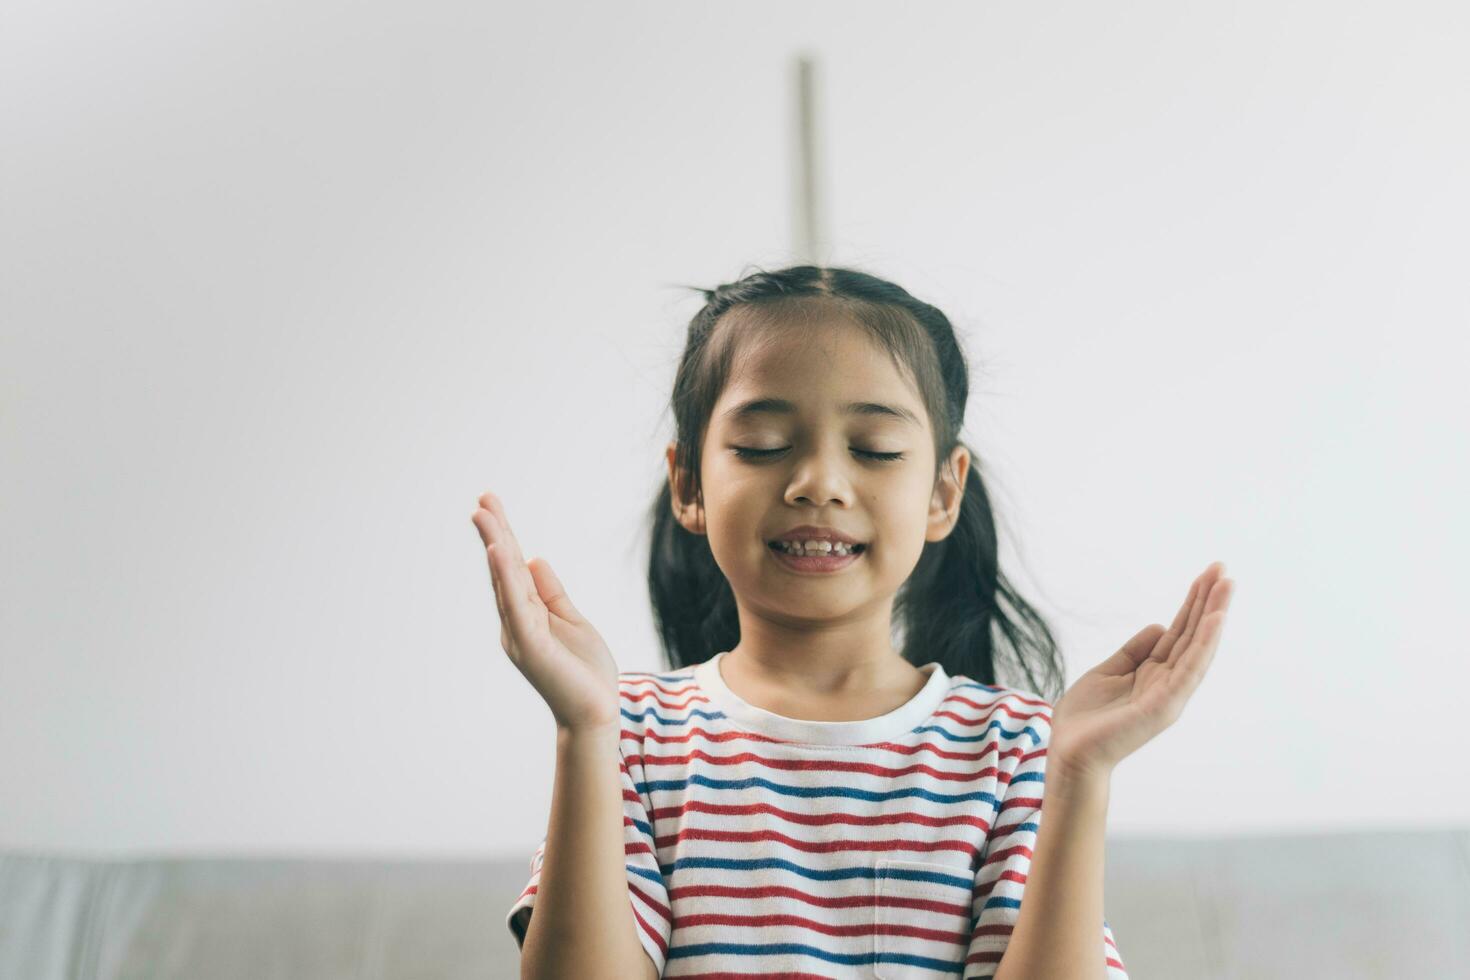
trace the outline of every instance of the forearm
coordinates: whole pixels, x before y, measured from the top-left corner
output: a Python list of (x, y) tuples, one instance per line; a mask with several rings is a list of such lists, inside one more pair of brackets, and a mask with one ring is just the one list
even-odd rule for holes
[(1110, 779), (1101, 777), (1070, 777), (1060, 771), (1048, 771), (1039, 824), (1016, 923), (993, 980), (1105, 980), (1107, 971), (1103, 942), (1103, 883), (1105, 831)]
[(527, 978), (616, 975), (622, 977), (657, 976), (638, 938), (625, 871), (625, 841), (617, 733), (607, 732), (584, 735), (558, 730), (557, 760), (548, 833), (534, 907), (522, 950), (522, 976)]

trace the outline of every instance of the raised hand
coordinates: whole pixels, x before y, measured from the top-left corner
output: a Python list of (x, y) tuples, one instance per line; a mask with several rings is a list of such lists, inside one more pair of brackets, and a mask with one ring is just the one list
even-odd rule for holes
[(1147, 626), (1110, 657), (1080, 677), (1053, 707), (1047, 769), (1087, 777), (1108, 777), (1119, 762), (1176, 721), (1210, 665), (1219, 642), (1235, 582), (1224, 577), (1224, 563), (1215, 561), (1194, 581), (1181, 608), (1167, 631), (1157, 623)]
[(602, 638), (591, 624), (577, 612), (548, 563), (539, 558), (526, 562), (506, 519), (501, 501), (486, 491), (471, 516), (485, 546), (501, 625), (501, 643), (510, 659), (549, 705), (559, 728), (566, 730), (611, 730), (620, 725), (617, 664)]

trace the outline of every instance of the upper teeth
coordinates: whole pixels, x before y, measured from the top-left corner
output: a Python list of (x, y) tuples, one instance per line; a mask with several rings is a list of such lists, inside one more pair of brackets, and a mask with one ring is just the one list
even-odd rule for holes
[(852, 547), (843, 542), (834, 542), (822, 539), (814, 539), (803, 541), (779, 541), (775, 543), (784, 550), (790, 553), (802, 554), (825, 553), (844, 555), (852, 553)]

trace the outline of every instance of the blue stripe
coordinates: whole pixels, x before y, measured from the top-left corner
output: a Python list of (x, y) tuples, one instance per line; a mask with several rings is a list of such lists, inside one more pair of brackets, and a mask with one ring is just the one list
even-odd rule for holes
[(937, 872), (914, 869), (890, 867), (876, 868), (878, 873), (876, 877), (883, 879), (897, 879), (929, 882), (969, 888), (974, 884), (970, 877), (958, 877)]
[(664, 880), (659, 872), (649, 869), (642, 868), (632, 864), (626, 864), (625, 867), (629, 873), (637, 875), (661, 886), (664, 886)]
[(837, 954), (817, 947), (794, 943), (781, 943), (756, 945), (728, 943), (704, 943), (670, 948), (667, 959), (676, 959), (708, 955), (756, 956), (777, 955), (806, 955), (831, 963), (852, 966), (872, 964), (876, 962), (905, 964), (958, 975), (963, 972), (964, 963), (908, 954), (891, 953)]
[(650, 706), (645, 708), (642, 712), (636, 714), (626, 709), (619, 709), (622, 715), (632, 721), (644, 721), (651, 716), (660, 724), (669, 725), (685, 725), (696, 716), (712, 720), (723, 719), (727, 716), (721, 711), (707, 712), (701, 709), (692, 709), (689, 718), (666, 718), (657, 714), (654, 708)]
[[(660, 866), (666, 880), (679, 870), (689, 868), (707, 868), (738, 871), (750, 871), (775, 868), (785, 870), (813, 881), (826, 881), (856, 879), (875, 879), (881, 877), (877, 868), (861, 866), (817, 870), (779, 858), (750, 859), (688, 857), (677, 859), (674, 863)], [(974, 885), (971, 876), (947, 875), (936, 872), (919, 872), (922, 880), (968, 890)], [(901, 877), (892, 869), (888, 869), (887, 877)]]
[(937, 732), (949, 741), (958, 742), (972, 742), (981, 741), (987, 738), (992, 730), (999, 729), (1001, 739), (1014, 739), (1029, 734), (1033, 748), (1041, 741), (1040, 736), (1032, 727), (1027, 726), (1020, 731), (1014, 732), (1005, 729), (1000, 721), (992, 720), (983, 731), (974, 735), (957, 735), (938, 725), (921, 726), (911, 730), (913, 732)]
[(641, 794), (655, 790), (683, 791), (692, 783), (719, 790), (744, 790), (758, 786), (779, 794), (806, 798), (837, 797), (868, 801), (877, 801), (913, 797), (941, 803), (983, 802), (998, 809), (998, 799), (994, 794), (982, 791), (960, 794), (941, 794), (919, 787), (911, 787), (887, 791), (871, 791), (838, 786), (805, 787), (784, 785), (759, 777), (750, 777), (738, 780), (721, 780), (694, 773), (686, 780), (657, 780), (635, 783), (635, 789)]

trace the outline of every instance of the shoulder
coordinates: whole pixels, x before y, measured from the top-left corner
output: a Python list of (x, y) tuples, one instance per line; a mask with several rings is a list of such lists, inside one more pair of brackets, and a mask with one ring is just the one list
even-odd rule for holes
[(1049, 740), (1053, 705), (1047, 699), (1028, 689), (997, 684), (985, 684), (964, 675), (952, 676), (948, 699), (951, 707), (959, 709), (983, 726), (986, 737), (996, 739), (1001, 753), (1026, 754), (1044, 747)]
[(619, 702), (625, 728), (640, 732), (654, 724), (687, 718), (689, 712), (698, 701), (698, 691), (693, 674), (693, 666), (664, 671), (626, 670), (618, 672)]
[(619, 694), (624, 700), (641, 698), (650, 692), (665, 694), (675, 694), (695, 687), (694, 671), (696, 667), (692, 666), (661, 671), (635, 670), (621, 670), (618, 675)]

